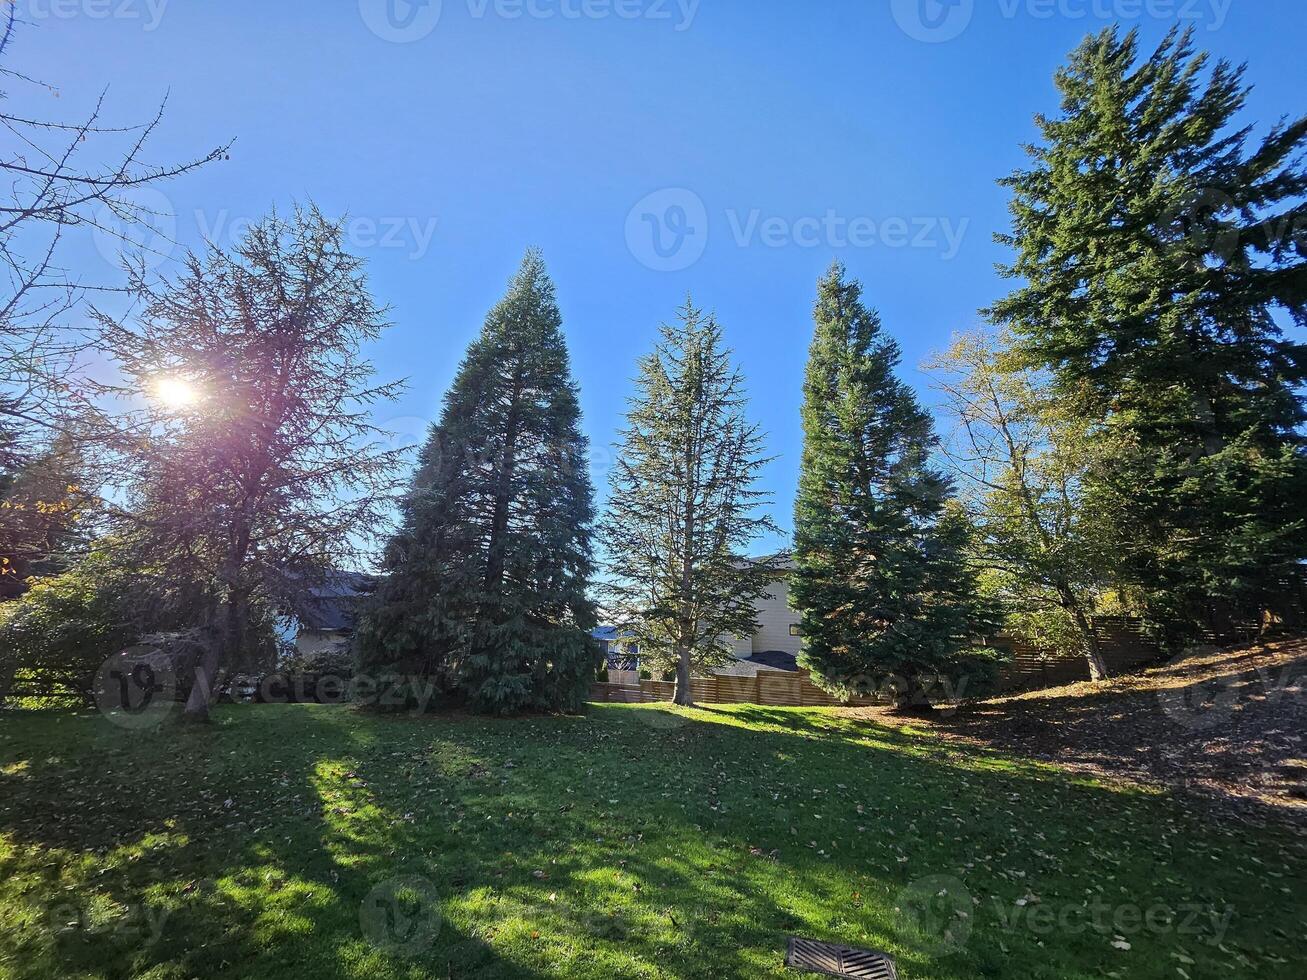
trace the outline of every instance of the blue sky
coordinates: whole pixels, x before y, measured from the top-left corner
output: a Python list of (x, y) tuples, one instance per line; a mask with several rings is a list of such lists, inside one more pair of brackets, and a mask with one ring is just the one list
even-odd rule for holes
[[(78, 117), (108, 83), (108, 122), (139, 122), (166, 92), (169, 110), (150, 158), (173, 161), (236, 138), (231, 159), (161, 188), (166, 229), (185, 246), (208, 235), (222, 243), (272, 206), (313, 198), (326, 212), (352, 214), (351, 240), (369, 260), (373, 290), (392, 310), (393, 327), (372, 353), (383, 376), (410, 378), (408, 396), (378, 419), (414, 439), (434, 416), (460, 357), (529, 245), (542, 248), (556, 285), (603, 492), (602, 461), (621, 419), (634, 363), (688, 292), (718, 315), (749, 383), (753, 410), (777, 458), (765, 475), (778, 522), (788, 530), (800, 448), (799, 399), (815, 280), (834, 257), (846, 263), (903, 347), (905, 376), (931, 397), (916, 366), (1007, 288), (993, 267), (1007, 255), (990, 237), (1006, 227), (1005, 194), (994, 181), (1021, 163), (1035, 112), (1057, 109), (1051, 74), (1084, 34), (1115, 22), (1138, 27), (1151, 44), (1177, 20), (1194, 23), (1200, 47), (1249, 66), (1250, 118), (1263, 124), (1305, 110), (1307, 5), (1298, 0), (651, 0), (317, 0), (17, 0), (26, 20), (12, 64), (57, 85), (57, 94), (11, 88), (10, 110), (25, 115)], [(87, 236), (71, 243), (64, 260), (85, 281), (114, 281), (113, 243)]]

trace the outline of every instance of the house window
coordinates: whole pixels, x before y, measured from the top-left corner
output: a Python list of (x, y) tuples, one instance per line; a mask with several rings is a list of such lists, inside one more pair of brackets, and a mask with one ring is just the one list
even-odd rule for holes
[(800, 624), (791, 624), (789, 627), (789, 635), (792, 637), (800, 637), (801, 633)]

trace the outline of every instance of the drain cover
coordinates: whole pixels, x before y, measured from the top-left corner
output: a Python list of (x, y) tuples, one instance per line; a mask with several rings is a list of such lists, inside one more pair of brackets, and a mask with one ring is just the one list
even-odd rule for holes
[(838, 945), (792, 937), (789, 941), (786, 965), (794, 969), (838, 977), (855, 978), (862, 980), (897, 980), (898, 976), (893, 959), (885, 953), (861, 950)]

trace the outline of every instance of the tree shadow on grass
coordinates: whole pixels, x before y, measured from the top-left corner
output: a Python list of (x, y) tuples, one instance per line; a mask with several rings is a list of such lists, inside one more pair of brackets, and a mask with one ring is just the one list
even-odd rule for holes
[(850, 714), (891, 726), (908, 725), (939, 735), (958, 737), (1002, 752), (1071, 767), (1108, 778), (1133, 780), (1263, 821), (1307, 825), (1307, 766), (1300, 734), (1307, 729), (1307, 640), (1198, 655), (1103, 685), (1081, 684), (972, 704), (929, 721), (901, 721), (879, 709), (860, 709)]
[[(890, 950), (910, 976), (1096, 976), (1123, 963), (1098, 933), (1061, 936), (1043, 948), (1044, 935), (995, 920), (1032, 890), (1046, 903), (1078, 901), (1105, 881), (1127, 883), (1141, 906), (1157, 891), (1196, 902), (1239, 901), (1240, 915), (1227, 942), (1255, 949), (1286, 918), (1280, 884), (1302, 888), (1302, 852), (1292, 852), (1291, 875), (1264, 894), (1237, 875), (1263, 848), (1187, 825), (1160, 800), (1084, 785), (1053, 772), (830, 713), (747, 708), (678, 712), (618, 704), (568, 719), (379, 718), (312, 706), (224, 708), (212, 729), (139, 735), (104, 730), (95, 719), (33, 720), (30, 736), (0, 739), (0, 831), (0, 906), (48, 923), (54, 900), (150, 904), (170, 911), (153, 943), (79, 929), (35, 940), (0, 934), (0, 961), (19, 976), (292, 977), (780, 976), (786, 936), (795, 934)], [(953, 948), (903, 914), (905, 888), (956, 880), (972, 900), (972, 939)], [(428, 881), (440, 901), (440, 930), (409, 959), (397, 953), (423, 909), (388, 905), (387, 882)], [(1167, 936), (1135, 937), (1134, 976), (1168, 976)], [(382, 920), (398, 926), (370, 939), (360, 914), (380, 885)]]

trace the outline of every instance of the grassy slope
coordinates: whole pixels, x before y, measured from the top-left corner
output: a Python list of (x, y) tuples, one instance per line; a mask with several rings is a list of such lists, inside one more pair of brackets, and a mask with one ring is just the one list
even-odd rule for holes
[[(675, 713), (666, 707), (610, 705), (585, 718), (491, 721), (463, 718), (383, 719), (314, 706), (228, 708), (208, 731), (121, 732), (98, 717), (53, 713), (0, 713), (0, 977), (674, 977), (781, 976), (784, 937), (794, 933), (890, 950), (906, 978), (1226, 977), (1307, 975), (1302, 939), (1307, 911), (1307, 850), (1285, 832), (1205, 823), (1164, 798), (1102, 787), (1036, 765), (815, 710), (740, 707)], [(364, 939), (359, 907), (377, 883), (411, 874), (431, 881), (441, 898), (442, 926), (433, 946), (415, 960), (389, 954)], [(1219, 947), (1207, 918), (1140, 929), (1128, 906), (1234, 910)], [(1110, 908), (1107, 935), (1088, 928), (1080, 907), (1093, 898)], [(936, 912), (916, 920), (905, 886), (924, 880), (912, 894), (931, 896)], [(144, 910), (160, 922), (154, 943)]]

